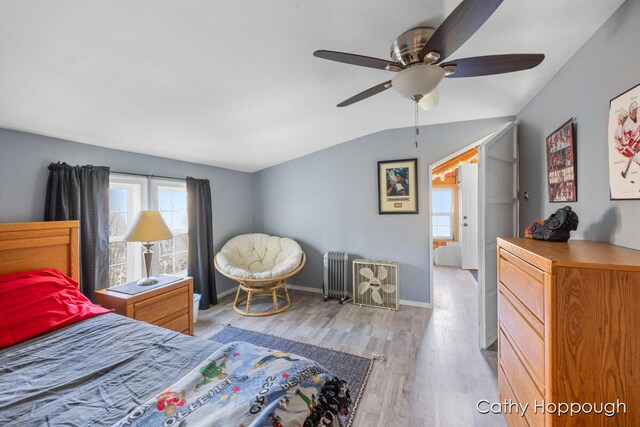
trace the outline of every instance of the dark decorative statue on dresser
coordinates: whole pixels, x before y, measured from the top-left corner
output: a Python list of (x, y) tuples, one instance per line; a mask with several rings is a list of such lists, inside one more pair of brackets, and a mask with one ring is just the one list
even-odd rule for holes
[(547, 219), (538, 221), (528, 226), (525, 230), (525, 237), (540, 240), (555, 242), (567, 242), (570, 237), (570, 232), (577, 230), (579, 220), (577, 214), (568, 206), (559, 209), (549, 217)]

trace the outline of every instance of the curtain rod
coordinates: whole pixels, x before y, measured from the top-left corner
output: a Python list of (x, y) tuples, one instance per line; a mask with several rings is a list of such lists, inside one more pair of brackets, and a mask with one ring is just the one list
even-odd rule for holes
[(175, 180), (186, 181), (186, 178), (181, 178), (166, 176), (149, 174), (145, 174), (130, 172), (110, 171), (110, 173), (120, 174), (125, 175), (129, 175), (140, 176), (148, 178), (157, 178)]

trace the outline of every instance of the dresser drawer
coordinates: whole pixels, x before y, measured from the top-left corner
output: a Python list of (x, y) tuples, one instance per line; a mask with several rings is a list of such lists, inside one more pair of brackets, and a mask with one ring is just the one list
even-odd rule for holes
[(150, 323), (155, 323), (160, 320), (189, 307), (189, 288), (185, 286), (139, 302), (134, 304), (134, 319), (144, 321)]
[(534, 405), (543, 401), (543, 393), (538, 389), (528, 371), (518, 356), (512, 344), (501, 329), (499, 333), (500, 363), (500, 374), (505, 376), (505, 380), (511, 385), (515, 400), (523, 404), (529, 404), (529, 408), (524, 415), (530, 426), (540, 427), (544, 427), (544, 415), (541, 411), (536, 414), (534, 410)]
[(187, 308), (171, 315), (165, 318), (159, 320), (154, 323), (158, 326), (178, 332), (183, 332), (189, 329), (189, 313)]
[[(499, 396), (500, 402), (516, 402), (518, 401), (511, 387), (501, 366), (499, 368), (498, 380)], [(522, 413), (516, 413), (513, 411), (503, 413), (510, 427), (528, 427), (528, 423)]]
[(500, 248), (499, 266), (500, 278), (500, 282), (512, 292), (524, 305), (544, 323), (544, 285), (546, 273), (525, 261)]
[(512, 294), (501, 285), (499, 288), (498, 305), (500, 324), (519, 351), (523, 360), (542, 391), (544, 384), (544, 371), (545, 367), (544, 346), (544, 339), (539, 335), (543, 333), (543, 325), (535, 323), (538, 321), (531, 315), (529, 321), (525, 319), (521, 312), (525, 310)]

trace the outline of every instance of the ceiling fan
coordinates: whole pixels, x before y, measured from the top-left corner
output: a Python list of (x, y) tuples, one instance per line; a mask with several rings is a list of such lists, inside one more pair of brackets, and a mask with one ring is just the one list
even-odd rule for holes
[(443, 62), (470, 38), (488, 19), (504, 0), (463, 0), (438, 28), (420, 27), (409, 30), (398, 37), (391, 47), (391, 60), (387, 60), (347, 53), (324, 50), (315, 51), (313, 56), (334, 61), (395, 72), (396, 74), (392, 79), (365, 90), (338, 104), (337, 107), (345, 107), (394, 87), (402, 96), (413, 100), (425, 110), (434, 107), (438, 102), (438, 86), (444, 77), (455, 78), (481, 76), (513, 72), (534, 68), (544, 60), (544, 54), (509, 54), (471, 57)]

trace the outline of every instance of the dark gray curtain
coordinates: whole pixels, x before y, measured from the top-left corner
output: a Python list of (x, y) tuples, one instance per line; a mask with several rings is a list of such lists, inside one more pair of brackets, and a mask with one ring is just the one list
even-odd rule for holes
[(108, 287), (109, 283), (109, 167), (79, 166), (70, 166), (65, 163), (51, 163), (49, 167), (49, 176), (47, 185), (44, 221), (79, 220), (80, 224), (80, 284), (82, 293), (92, 300), (94, 291)]
[(213, 226), (212, 217), (212, 209), (210, 185), (209, 181), (205, 179), (198, 179), (186, 177), (187, 195), (188, 225), (189, 250), (188, 255), (188, 275), (194, 278), (194, 292), (202, 294), (199, 307), (201, 310), (208, 309), (210, 304), (217, 304), (217, 297), (213, 261), (214, 253), (212, 231)]

